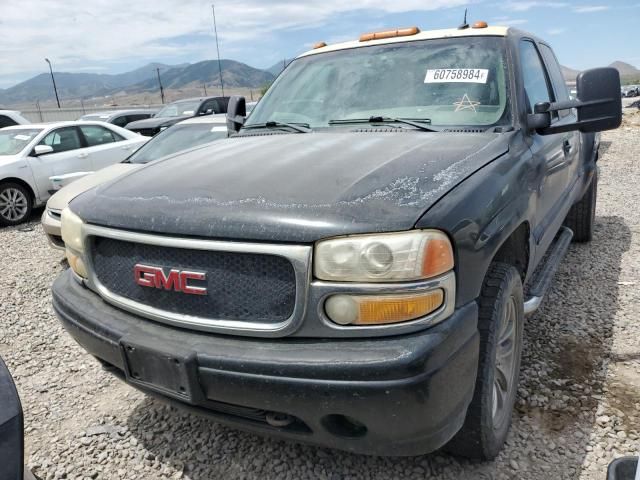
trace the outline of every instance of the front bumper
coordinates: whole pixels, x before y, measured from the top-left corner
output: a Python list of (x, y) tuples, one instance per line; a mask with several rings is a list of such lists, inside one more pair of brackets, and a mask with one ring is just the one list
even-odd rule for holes
[(41, 219), (41, 223), (50, 245), (52, 248), (64, 251), (65, 249), (65, 245), (62, 239), (61, 230), (61, 223), (60, 219), (52, 216), (49, 209), (45, 207)]
[(77, 283), (69, 270), (58, 277), (53, 286), (53, 306), (63, 325), (78, 343), (114, 373), (135, 387), (227, 424), (258, 432), (359, 453), (382, 455), (417, 455), (433, 451), (443, 445), (460, 429), (473, 394), (478, 358), (477, 307), (475, 301), (460, 308), (446, 321), (421, 332), (391, 337), (335, 340), (294, 338), (254, 339), (191, 331), (153, 322), (120, 310), (106, 303), (97, 295)]

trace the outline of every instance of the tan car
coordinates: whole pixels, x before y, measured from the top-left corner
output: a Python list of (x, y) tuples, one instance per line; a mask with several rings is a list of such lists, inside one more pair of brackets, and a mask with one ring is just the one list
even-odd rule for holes
[(115, 164), (91, 174), (82, 177), (66, 186), (50, 197), (42, 216), (41, 222), (45, 233), (52, 247), (61, 250), (66, 249), (61, 234), (61, 226), (60, 222), (62, 210), (76, 197), (92, 188), (121, 176), (125, 175), (151, 161), (207, 144), (228, 136), (225, 115), (209, 115), (202, 117), (192, 118), (179, 123), (161, 132), (135, 152), (124, 162)]
[(42, 226), (51, 246), (57, 249), (64, 250), (65, 246), (61, 236), (61, 227), (60, 220), (62, 211), (75, 197), (100, 184), (108, 181), (142, 166), (144, 164), (122, 163), (118, 163), (86, 176), (63, 188), (52, 196), (48, 201), (41, 220)]

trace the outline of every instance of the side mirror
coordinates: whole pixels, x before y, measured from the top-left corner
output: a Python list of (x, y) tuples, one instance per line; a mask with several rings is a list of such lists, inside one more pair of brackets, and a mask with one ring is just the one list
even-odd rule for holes
[[(596, 132), (618, 128), (622, 120), (622, 104), (620, 94), (620, 79), (619, 72), (613, 68), (598, 68), (585, 71), (579, 74), (577, 78), (577, 99), (553, 103), (545, 102), (536, 104), (534, 114), (528, 115), (527, 121), (529, 128), (535, 129), (542, 135), (578, 130), (584, 133)], [(578, 113), (578, 121), (574, 123), (555, 126), (551, 126), (551, 112), (576, 108)]]
[(230, 133), (238, 132), (245, 122), (246, 116), (246, 101), (244, 96), (233, 96), (229, 98), (226, 117), (227, 119), (227, 128)]
[(53, 153), (54, 151), (53, 147), (52, 147), (48, 145), (36, 145), (34, 148), (34, 152), (35, 156), (45, 155), (46, 154)]

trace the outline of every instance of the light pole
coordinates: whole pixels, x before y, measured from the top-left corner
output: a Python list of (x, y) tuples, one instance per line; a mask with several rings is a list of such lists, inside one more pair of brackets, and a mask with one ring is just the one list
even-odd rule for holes
[(165, 103), (165, 99), (164, 90), (161, 81), (159, 69), (160, 68), (156, 68), (158, 81), (160, 91), (162, 105), (163, 104)]
[(59, 99), (56, 85), (51, 63), (49, 59), (45, 57), (45, 61), (48, 63), (50, 70), (53, 86), (58, 108), (60, 109), (61, 107)]

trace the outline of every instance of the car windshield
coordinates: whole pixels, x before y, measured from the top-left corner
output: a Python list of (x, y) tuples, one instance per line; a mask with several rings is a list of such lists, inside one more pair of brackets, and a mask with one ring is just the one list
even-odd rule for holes
[(199, 101), (195, 101), (191, 102), (178, 102), (170, 104), (161, 109), (154, 117), (163, 118), (181, 116), (194, 115), (199, 107), (200, 103)]
[(225, 124), (201, 123), (197, 124), (181, 124), (175, 125), (162, 132), (154, 137), (134, 153), (127, 159), (127, 163), (144, 164), (171, 154), (203, 144), (227, 137), (227, 130)]
[(503, 39), (496, 37), (470, 37), (412, 41), (348, 49), (302, 57), (296, 60), (281, 74), (255, 108), (247, 121), (246, 126), (275, 122), (304, 123), (313, 128), (330, 126), (330, 120), (369, 119), (373, 117), (383, 117), (430, 121), (430, 125), (455, 125), (488, 126), (509, 121), (507, 71)]
[(28, 128), (23, 129), (0, 129), (0, 155), (13, 155), (17, 154), (23, 150), (38, 134), (42, 132), (42, 129)]

